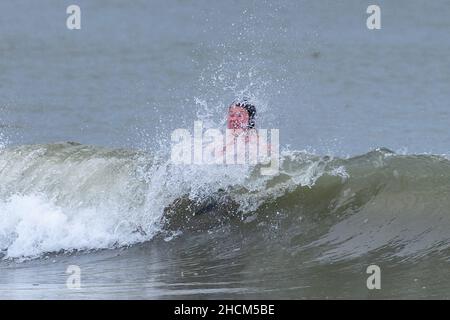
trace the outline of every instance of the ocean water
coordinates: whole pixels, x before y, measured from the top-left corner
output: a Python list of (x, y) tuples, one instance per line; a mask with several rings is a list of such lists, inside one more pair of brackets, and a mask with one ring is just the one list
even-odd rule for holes
[[(450, 90), (450, 4), (446, 1), (380, 1), (382, 30), (368, 30), (366, 25), (368, 1), (164, 1), (19, 1), (0, 2), (0, 298), (14, 299), (89, 298), (141, 299), (280, 298), (384, 298), (449, 299), (450, 225), (450, 134), (448, 130)], [(237, 97), (248, 96), (257, 108), (257, 128), (279, 129), (281, 150), (279, 174), (262, 177), (259, 166), (174, 165), (170, 160), (171, 132), (182, 127), (193, 131), (195, 121), (203, 121), (205, 128), (224, 128), (227, 105)], [(81, 7), (81, 30), (66, 29), (66, 7), (72, 3)], [(381, 290), (367, 289), (367, 266), (381, 267)], [(81, 289), (67, 288), (67, 268), (73, 264), (81, 269)]]

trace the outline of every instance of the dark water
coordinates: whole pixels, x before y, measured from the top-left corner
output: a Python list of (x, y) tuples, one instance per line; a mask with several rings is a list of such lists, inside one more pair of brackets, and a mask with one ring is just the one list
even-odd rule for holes
[[(171, 242), (159, 241), (121, 250), (111, 250), (83, 255), (63, 256), (25, 263), (19, 265), (9, 264), (2, 265), (2, 283), (1, 294), (2, 298), (39, 299), (109, 298), (120, 299), (223, 299), (247, 298), (280, 299), (322, 298), (385, 299), (437, 299), (448, 298), (448, 277), (442, 274), (448, 265), (443, 256), (436, 256), (418, 260), (412, 263), (401, 259), (389, 259), (381, 262), (382, 277), (381, 290), (367, 290), (366, 281), (368, 276), (365, 272), (368, 264), (380, 261), (380, 255), (368, 255), (364, 258), (324, 264), (305, 262), (299, 254), (296, 258), (285, 252), (279, 252), (268, 257), (263, 254), (266, 250), (252, 246), (251, 251), (243, 246), (240, 251), (234, 251), (211, 238), (199, 236)], [(78, 264), (82, 269), (81, 275), (82, 287), (78, 290), (68, 290), (65, 284), (68, 276), (65, 272), (67, 265)], [(200, 240), (197, 244), (193, 243), (193, 239)]]

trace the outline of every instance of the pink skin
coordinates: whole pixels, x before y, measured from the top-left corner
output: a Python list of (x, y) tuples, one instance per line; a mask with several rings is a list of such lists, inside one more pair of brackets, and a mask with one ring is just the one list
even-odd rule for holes
[[(246, 109), (242, 107), (236, 105), (232, 105), (229, 109), (228, 113), (227, 122), (227, 128), (232, 130), (232, 135), (237, 136), (244, 132), (244, 133), (248, 133), (251, 129), (248, 128), (249, 122), (249, 115)], [(227, 144), (221, 153), (223, 155), (226, 150), (228, 146)], [(246, 143), (249, 143), (249, 136), (246, 136)], [(230, 141), (231, 146), (234, 146), (234, 141)], [(270, 149), (270, 145), (266, 145), (265, 147)], [(252, 136), (253, 139), (257, 139), (257, 136)]]
[(234, 105), (229, 108), (227, 124), (227, 128), (230, 129), (237, 130), (248, 129), (249, 117), (247, 110), (241, 107)]
[[(232, 135), (237, 136), (243, 132), (247, 132), (248, 128), (249, 116), (247, 110), (242, 107), (236, 105), (232, 105), (229, 109), (227, 119), (227, 128), (232, 130)], [(222, 156), (228, 146), (225, 146), (222, 153)], [(234, 141), (231, 141), (230, 144), (234, 146)]]

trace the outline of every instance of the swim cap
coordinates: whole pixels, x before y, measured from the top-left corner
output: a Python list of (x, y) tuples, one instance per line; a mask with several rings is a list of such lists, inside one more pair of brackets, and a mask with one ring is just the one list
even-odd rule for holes
[(248, 128), (250, 128), (250, 129), (255, 127), (256, 107), (249, 102), (247, 98), (242, 98), (244, 99), (236, 100), (234, 101), (232, 105), (232, 106), (236, 106), (244, 108), (247, 112), (249, 116)]

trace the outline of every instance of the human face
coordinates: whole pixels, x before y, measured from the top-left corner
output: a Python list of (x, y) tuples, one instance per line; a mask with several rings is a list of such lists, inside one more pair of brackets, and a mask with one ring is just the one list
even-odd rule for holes
[(243, 108), (235, 105), (229, 108), (227, 126), (228, 129), (247, 129), (248, 127), (249, 119), (249, 115), (246, 109)]

